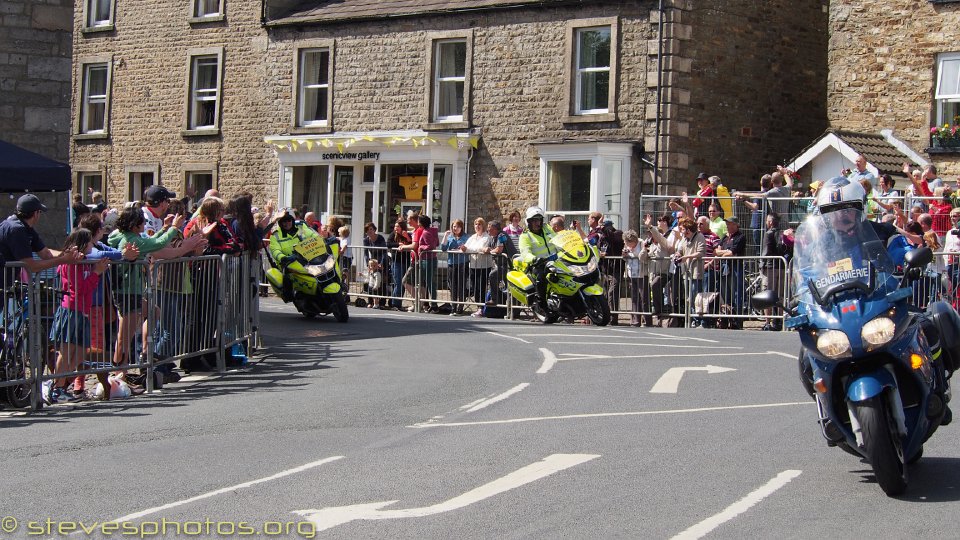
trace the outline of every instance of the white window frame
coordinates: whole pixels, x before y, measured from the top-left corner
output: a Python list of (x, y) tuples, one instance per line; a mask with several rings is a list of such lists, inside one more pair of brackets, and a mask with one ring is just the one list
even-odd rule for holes
[(185, 163), (183, 167), (184, 172), (183, 177), (183, 183), (181, 193), (188, 197), (188, 187), (192, 186), (196, 189), (196, 182), (193, 177), (196, 175), (210, 175), (210, 187), (202, 190), (195, 189), (194, 194), (191, 198), (191, 202), (195, 202), (201, 200), (204, 196), (207, 189), (218, 189), (218, 165), (214, 162), (209, 163)]
[[(592, 211), (598, 211), (604, 214), (605, 218), (612, 220), (617, 227), (622, 229), (629, 226), (631, 213), (630, 200), (633, 145), (629, 143), (573, 143), (571, 144), (552, 144), (536, 145), (540, 160), (540, 176), (538, 204), (550, 214), (563, 214), (570, 218), (574, 216), (582, 216)], [(590, 179), (590, 202), (588, 211), (548, 208), (549, 172), (551, 162), (589, 161), (591, 166)], [(612, 165), (619, 165), (619, 178), (609, 179), (605, 177)], [(608, 204), (614, 197), (618, 198), (620, 207), (617, 212), (608, 208)], [(608, 184), (616, 191), (607, 194), (603, 192)]]
[[(606, 17), (567, 21), (566, 30), (566, 44), (565, 83), (566, 109), (561, 121), (565, 123), (583, 123), (612, 122), (617, 120), (617, 106), (619, 71), (619, 19), (615, 17)], [(610, 37), (610, 54), (607, 66), (584, 68), (580, 65), (580, 48), (583, 32), (594, 31), (599, 29), (608, 29)], [(606, 107), (600, 107), (593, 109), (581, 109), (581, 100), (583, 89), (583, 76), (589, 73), (608, 73), (608, 91)]]
[(211, 0), (193, 0), (192, 13), (192, 18), (195, 20), (212, 19), (218, 20), (222, 18), (223, 14), (223, 10), (224, 0), (214, 0), (217, 5), (215, 10), (211, 11), (206, 10), (207, 6), (205, 5)]
[[(601, 31), (605, 29), (610, 35), (611, 44), (612, 46), (613, 30), (609, 25), (577, 28), (574, 32), (575, 89), (574, 99), (575, 101), (574, 113), (577, 115), (584, 115), (605, 114), (609, 112), (609, 94), (614, 89), (609, 85), (612, 78), (612, 72), (611, 68), (612, 58), (608, 59), (607, 66), (588, 67), (584, 67), (580, 64), (582, 37), (583, 33)], [(581, 107), (584, 88), (583, 82), (586, 75), (594, 73), (606, 73), (608, 80), (608, 106), (594, 109), (582, 109)]]
[[(299, 48), (298, 63), (298, 91), (297, 102), (298, 106), (297, 119), (297, 125), (303, 127), (327, 127), (330, 123), (330, 111), (332, 99), (331, 84), (331, 72), (332, 58), (331, 49), (326, 47)], [(303, 69), (308, 54), (327, 54), (327, 83), (306, 83), (305, 79), (308, 73)], [(306, 112), (305, 107), (306, 101), (305, 96), (308, 91), (315, 91), (318, 95), (326, 89), (326, 100), (324, 108), (327, 117), (323, 119), (305, 119)]]
[(134, 201), (141, 200), (146, 186), (143, 184), (143, 175), (148, 173), (152, 175), (152, 181), (150, 185), (162, 185), (160, 179), (160, 168), (159, 164), (135, 164), (124, 167), (124, 183), (126, 187), (126, 195), (128, 201)]
[[(83, 65), (82, 94), (81, 104), (80, 133), (87, 134), (101, 134), (106, 133), (107, 109), (109, 91), (110, 73), (110, 68), (109, 63), (92, 63)], [(94, 95), (90, 89), (93, 70), (102, 71), (103, 83), (103, 93)], [(103, 107), (103, 120), (99, 127), (93, 128), (89, 125), (92, 108), (98, 105)]]
[[(223, 48), (216, 47), (203, 49), (193, 49), (188, 51), (187, 78), (186, 92), (187, 96), (186, 105), (184, 113), (184, 130), (183, 134), (187, 136), (215, 134), (219, 133), (222, 103), (223, 67)], [(202, 63), (209, 66), (212, 60), (216, 75), (216, 83), (214, 87), (198, 88), (198, 69)], [(202, 103), (214, 102), (214, 117), (212, 123), (200, 125), (198, 121)]]
[(95, 177), (100, 177), (100, 185), (99, 189), (93, 189), (93, 193), (98, 191), (104, 196), (104, 203), (107, 199), (107, 180), (105, 168), (92, 165), (78, 165), (75, 170), (76, 182), (75, 180), (76, 192), (81, 194), (85, 204), (91, 204), (90, 193), (87, 188), (91, 187), (88, 178)]
[[(114, 24), (115, 0), (85, 0), (83, 4), (84, 30), (92, 31), (109, 30), (113, 30)], [(97, 14), (97, 7), (106, 3), (107, 11), (107, 18), (103, 19), (99, 19), (95, 18)]]
[[(440, 123), (449, 122), (464, 122), (464, 110), (466, 106), (467, 86), (467, 66), (468, 44), (466, 38), (456, 38), (454, 39), (439, 39), (434, 42), (433, 57), (433, 98), (432, 115), (433, 121)], [(440, 67), (442, 63), (442, 53), (444, 45), (463, 43), (464, 47), (464, 75), (459, 75), (444, 77), (440, 75)], [(440, 105), (441, 87), (445, 84), (451, 84), (462, 83), (462, 98), (463, 104), (458, 115), (452, 115), (440, 116)]]
[[(953, 52), (949, 53), (942, 53), (937, 56), (937, 78), (935, 91), (936, 125), (941, 126), (946, 123), (953, 124), (953, 118), (946, 118), (944, 115), (945, 104), (950, 103), (960, 103), (960, 52)], [(956, 80), (952, 81), (944, 81), (944, 74), (949, 71), (944, 69), (946, 62), (956, 66)]]

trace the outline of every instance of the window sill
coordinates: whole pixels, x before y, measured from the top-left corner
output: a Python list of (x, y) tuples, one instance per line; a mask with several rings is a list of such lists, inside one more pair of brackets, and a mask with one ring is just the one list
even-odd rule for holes
[(73, 135), (73, 141), (94, 140), (106, 140), (110, 138), (109, 132), (104, 132), (102, 133), (78, 133)]
[(327, 134), (333, 132), (332, 126), (329, 125), (325, 126), (292, 126), (289, 130), (291, 134), (302, 134), (306, 135), (311, 134)]
[[(934, 154), (960, 154), (960, 147), (929, 147), (925, 149), (924, 148), (924, 152), (931, 155)], [(960, 0), (955, 0), (959, 2)]]
[(219, 136), (220, 132), (219, 128), (205, 128), (203, 129), (192, 129), (194, 130), (185, 129), (180, 132), (183, 137), (200, 137)]
[(115, 24), (110, 24), (108, 25), (99, 26), (93, 27), (86, 27), (81, 30), (83, 35), (94, 35), (106, 32), (111, 32), (115, 30)]
[(605, 114), (577, 115), (570, 115), (563, 118), (560, 120), (565, 124), (603, 123), (612, 123), (617, 121), (617, 115), (614, 113), (607, 113)]
[(440, 131), (463, 130), (471, 128), (469, 121), (456, 121), (454, 122), (436, 122), (428, 123), (423, 126), (424, 131)]
[(213, 16), (196, 17), (192, 17), (187, 21), (191, 26), (212, 23), (225, 22), (225, 15), (220, 14)]

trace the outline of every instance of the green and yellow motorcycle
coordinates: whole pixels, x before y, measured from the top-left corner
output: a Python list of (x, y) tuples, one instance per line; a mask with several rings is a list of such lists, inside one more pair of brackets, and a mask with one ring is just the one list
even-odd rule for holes
[[(513, 269), (506, 274), (508, 290), (516, 301), (530, 308), (536, 318), (547, 325), (562, 319), (571, 322), (587, 316), (594, 325), (604, 326), (610, 323), (611, 314), (602, 285), (599, 267), (599, 254), (595, 246), (585, 243), (576, 231), (562, 231), (554, 236), (550, 241), (557, 254), (555, 260), (541, 259), (530, 264), (525, 263), (518, 258), (513, 261)], [(539, 302), (535, 281), (538, 273), (535, 265), (546, 265), (543, 274), (546, 284), (546, 302)]]
[(266, 273), (267, 278), (277, 295), (282, 297), (283, 275), (285, 271), (291, 280), (294, 295), (292, 300), (297, 310), (306, 317), (311, 318), (321, 314), (332, 313), (337, 322), (347, 322), (349, 317), (339, 258), (339, 243), (328, 244), (323, 238), (315, 237), (302, 242), (293, 248), (297, 260), (288, 264), (284, 270), (274, 267), (269, 269)]

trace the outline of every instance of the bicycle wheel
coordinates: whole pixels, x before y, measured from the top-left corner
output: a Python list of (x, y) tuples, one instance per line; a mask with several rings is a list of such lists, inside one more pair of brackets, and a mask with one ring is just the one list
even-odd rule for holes
[[(6, 401), (12, 406), (18, 408), (22, 408), (30, 406), (33, 386), (29, 380), (29, 368), (30, 360), (27, 353), (26, 341), (20, 340), (13, 351), (12, 358), (4, 358), (3, 364), (6, 368), (6, 380), (23, 379), (25, 382), (4, 388)], [(10, 349), (5, 348), (3, 355), (8, 356)]]

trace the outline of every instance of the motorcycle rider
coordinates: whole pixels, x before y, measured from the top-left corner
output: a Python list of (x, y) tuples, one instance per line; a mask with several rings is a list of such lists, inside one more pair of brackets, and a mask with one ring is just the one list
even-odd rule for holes
[(519, 245), (520, 259), (528, 265), (528, 269), (534, 274), (538, 301), (542, 309), (546, 310), (546, 269), (545, 260), (556, 258), (557, 252), (550, 242), (556, 234), (551, 227), (543, 227), (544, 217), (544, 210), (538, 206), (532, 206), (525, 211), (527, 230), (520, 235)]
[(307, 240), (319, 237), (318, 233), (304, 223), (296, 220), (296, 213), (291, 207), (281, 210), (276, 222), (277, 226), (276, 231), (270, 236), (269, 249), (270, 255), (283, 272), (282, 294), (281, 298), (285, 302), (290, 302), (293, 298), (293, 285), (289, 274), (286, 270), (287, 266), (297, 260), (294, 251), (294, 247)]
[[(875, 232), (882, 244), (874, 249), (886, 249), (889, 239), (898, 233), (913, 239), (918, 236), (902, 230), (890, 223), (880, 223), (866, 220), (865, 208), (866, 192), (858, 182), (852, 182), (844, 177), (837, 177), (827, 181), (820, 189), (817, 195), (817, 211), (827, 229), (837, 234), (842, 245), (850, 245), (850, 254), (857, 254), (861, 257), (868, 258), (868, 253), (861, 250), (870, 250), (872, 246), (863, 243), (856, 235), (858, 228), (858, 220), (865, 220)], [(813, 371), (804, 351), (801, 351), (800, 360), (801, 381), (809, 394), (813, 397)], [(938, 350), (932, 351), (940, 370), (945, 369), (940, 357), (939, 344), (930, 344)], [(946, 410), (940, 425), (948, 425), (952, 419), (952, 413), (948, 405), (944, 405)], [(949, 389), (947, 380), (952, 373), (945, 373), (944, 381)], [(805, 286), (799, 282), (796, 286)], [(802, 250), (802, 245), (797, 247)]]

